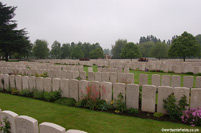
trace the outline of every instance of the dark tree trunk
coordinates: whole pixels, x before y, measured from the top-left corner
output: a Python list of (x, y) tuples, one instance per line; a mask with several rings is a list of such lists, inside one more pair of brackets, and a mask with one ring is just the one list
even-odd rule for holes
[(185, 63), (185, 57), (184, 55), (183, 60)]
[(10, 54), (6, 53), (5, 54), (5, 61), (8, 61), (8, 55)]

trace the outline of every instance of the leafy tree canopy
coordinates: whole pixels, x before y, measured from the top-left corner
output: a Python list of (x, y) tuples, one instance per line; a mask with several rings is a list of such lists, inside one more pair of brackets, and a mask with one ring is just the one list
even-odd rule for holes
[(84, 56), (84, 54), (82, 50), (79, 46), (75, 46), (72, 51), (71, 54), (71, 56), (73, 59), (77, 59), (85, 57)]
[(112, 53), (112, 58), (118, 59), (122, 57), (120, 55), (123, 49), (127, 43), (127, 40), (122, 40), (120, 39), (116, 41), (114, 46), (112, 46), (112, 51), (111, 49)]
[(51, 58), (58, 59), (62, 58), (61, 57), (61, 45), (58, 41), (54, 41), (54, 42), (51, 47), (51, 53), (50, 51), (51, 57)]
[(186, 32), (185, 31), (182, 35), (173, 40), (173, 41), (168, 52), (169, 56), (174, 57), (182, 57), (185, 62), (186, 57), (194, 57), (198, 56), (200, 51), (200, 47), (194, 36)]
[(49, 54), (49, 50), (47, 41), (43, 40), (41, 40), (37, 39), (34, 44), (33, 49), (33, 53), (35, 57), (39, 59), (43, 59), (48, 58)]
[(169, 48), (167, 44), (162, 42), (156, 42), (158, 43), (154, 44), (151, 50), (151, 54), (153, 58), (154, 57), (159, 59), (168, 57), (168, 50)]
[(135, 43), (130, 42), (126, 44), (121, 53), (121, 57), (127, 59), (132, 59), (137, 58), (141, 56), (138, 48), (137, 45), (133, 44)]
[(154, 42), (145, 42), (143, 43), (142, 43), (138, 45), (140, 52), (142, 55), (142, 56), (146, 58), (146, 57), (150, 57), (151, 55), (151, 49), (154, 45)]
[(93, 59), (104, 58), (104, 54), (102, 49), (101, 48), (97, 48), (93, 50), (90, 52), (90, 58)]

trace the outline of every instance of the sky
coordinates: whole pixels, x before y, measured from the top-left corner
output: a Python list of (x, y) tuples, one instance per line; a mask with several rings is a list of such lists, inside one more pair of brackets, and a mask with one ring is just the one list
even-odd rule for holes
[(102, 48), (107, 48), (111, 49), (111, 45), (114, 45), (118, 39), (127, 39), (127, 41), (137, 43), (142, 36), (153, 35), (162, 40), (166, 40), (170, 39), (175, 35), (181, 35), (185, 30), (195, 36), (201, 33), (201, 7), (200, 9), (201, 0), (0, 0), (9, 6), (17, 6), (16, 13), (14, 20), (17, 20), (18, 25), (18, 29), (26, 28), (30, 40), (33, 44), (36, 39), (42, 39), (48, 42), (50, 47), (55, 40), (59, 41), (61, 44), (74, 42), (76, 43), (80, 41), (94, 43), (98, 42)]

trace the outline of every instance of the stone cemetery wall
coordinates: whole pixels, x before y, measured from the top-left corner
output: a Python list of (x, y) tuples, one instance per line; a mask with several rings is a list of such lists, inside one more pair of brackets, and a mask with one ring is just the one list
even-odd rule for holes
[(37, 120), (33, 118), (28, 116), (20, 115), (20, 116), (14, 112), (6, 110), (3, 111), (2, 112), (0, 108), (0, 122), (4, 123), (3, 122), (5, 118), (6, 120), (6, 117), (8, 122), (9, 120), (10, 124), (10, 132), (13, 133), (47, 133), (73, 133), (71, 132), (78, 133), (86, 133), (86, 132), (78, 130), (73, 129), (69, 129), (67, 132), (66, 129), (59, 125), (53, 123), (45, 122), (42, 123), (38, 125), (38, 120)]

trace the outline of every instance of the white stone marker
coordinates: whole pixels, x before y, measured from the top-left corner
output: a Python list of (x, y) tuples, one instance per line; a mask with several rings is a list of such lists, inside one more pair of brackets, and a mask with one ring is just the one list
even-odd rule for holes
[(9, 76), (10, 75), (6, 74), (4, 76), (4, 89), (8, 89), (9, 87)]
[(201, 88), (201, 76), (197, 76), (199, 77), (196, 77), (196, 88)]
[(108, 101), (107, 102), (108, 104), (109, 102), (109, 105), (112, 100), (112, 83), (110, 82), (102, 82), (100, 83), (101, 93), (101, 99)]
[(172, 87), (180, 87), (181, 85), (181, 76), (175, 75), (173, 75), (172, 78)]
[(94, 75), (95, 77), (95, 81), (97, 81), (101, 82), (102, 80), (102, 73), (100, 72), (95, 72)]
[(190, 108), (194, 109), (199, 107), (200, 109), (201, 107), (201, 88), (192, 88), (191, 91), (191, 101)]
[(16, 87), (18, 91), (22, 90), (22, 76), (20, 75), (16, 75), (15, 79), (16, 77)]
[(155, 104), (156, 90), (156, 86), (152, 85), (143, 85), (142, 88), (142, 101), (141, 110), (147, 112), (155, 112)]
[(39, 91), (43, 91), (43, 78), (41, 77), (36, 77), (36, 89)]
[(127, 109), (131, 108), (138, 109), (139, 107), (139, 85), (135, 84), (127, 84), (126, 93), (126, 103)]
[(38, 133), (38, 121), (35, 119), (28, 116), (17, 116), (15, 121), (16, 127), (16, 133)]
[(88, 81), (94, 81), (95, 76), (94, 78), (94, 72), (88, 72)]
[(114, 83), (118, 81), (117, 74), (116, 72), (111, 72), (110, 75), (110, 82)]
[(70, 129), (65, 133), (88, 133), (80, 130)]
[(152, 77), (152, 85), (154, 85), (158, 88), (159, 85), (160, 87), (160, 75), (158, 74), (153, 74)]
[(11, 75), (9, 76), (10, 84), (11, 89), (12, 88), (16, 88), (15, 79), (15, 75)]
[(70, 81), (69, 79), (69, 86), (70, 98), (74, 98), (77, 102), (78, 100), (79, 96), (78, 98), (79, 92), (79, 81), (75, 79), (71, 79)]
[(102, 72), (102, 81), (109, 82), (109, 72)]
[(129, 84), (134, 83), (134, 74), (132, 73), (126, 73), (125, 76), (126, 80), (126, 84)]
[(4, 82), (4, 75), (2, 74), (0, 74), (0, 88), (3, 89), (4, 87), (3, 80)]
[(157, 108), (157, 112), (159, 112), (165, 114), (167, 113), (163, 106), (164, 104), (163, 100), (168, 98), (169, 95), (173, 93), (174, 93), (174, 91), (172, 87), (166, 86), (159, 86), (158, 89), (158, 99)]
[(53, 91), (58, 91), (60, 88), (60, 79), (58, 78), (54, 78), (53, 81)]
[(192, 76), (184, 76), (183, 79), (183, 87), (192, 88), (193, 87), (193, 83), (194, 77)]
[(185, 87), (175, 87), (174, 90), (174, 94), (177, 101), (177, 104), (181, 98), (182, 97), (185, 95), (187, 99), (187, 103), (189, 103), (189, 97), (190, 89)]
[(88, 67), (88, 72), (93, 72), (93, 67)]
[(170, 75), (162, 75), (162, 81), (161, 86), (170, 86)]
[(44, 122), (39, 125), (40, 131), (40, 133), (65, 133), (65, 128), (62, 127), (56, 124), (47, 122)]
[(87, 94), (87, 93), (86, 90), (87, 92), (86, 88), (87, 90), (88, 84), (89, 82), (86, 80), (80, 80), (79, 83), (79, 100), (83, 99)]
[(118, 100), (119, 98), (118, 97), (120, 93), (121, 93), (123, 97), (123, 101), (125, 101), (125, 88), (126, 90), (125, 85), (124, 83), (114, 83), (113, 88), (113, 100), (116, 100), (114, 99)]
[(44, 91), (51, 92), (52, 90), (52, 85), (51, 78), (44, 78), (43, 81), (43, 87)]
[(30, 91), (33, 91), (31, 90), (36, 89), (36, 81), (35, 77), (31, 76), (31, 78), (30, 76), (28, 80), (29, 86)]
[(18, 115), (18, 114), (15, 113), (11, 111), (9, 111), (3, 110), (5, 111), (0, 111), (0, 122), (4, 123), (3, 122), (5, 118), (6, 119), (7, 117), (7, 119), (10, 123), (10, 129), (11, 133), (16, 133), (16, 131), (15, 120)]
[(25, 89), (29, 89), (28, 78), (30, 77), (26, 76), (22, 76), (22, 88)]
[(86, 80), (86, 72), (85, 71), (81, 71), (80, 74), (81, 81), (82, 80)]
[(67, 79), (61, 79), (60, 81), (60, 85), (62, 93), (61, 92), (62, 97), (66, 97), (69, 98), (70, 97), (68, 84), (69, 80)]
[(145, 85), (147, 85), (148, 81), (148, 75), (146, 74), (140, 74), (139, 83), (140, 86)]

